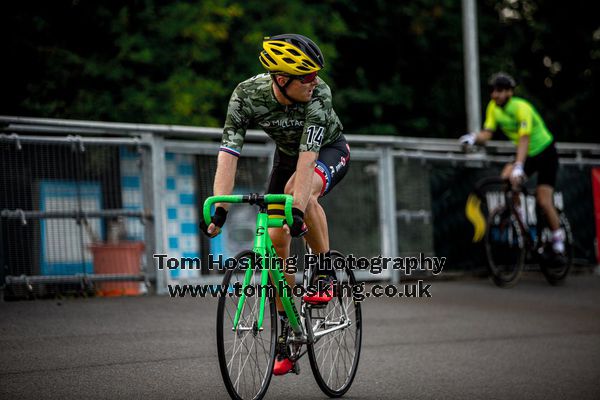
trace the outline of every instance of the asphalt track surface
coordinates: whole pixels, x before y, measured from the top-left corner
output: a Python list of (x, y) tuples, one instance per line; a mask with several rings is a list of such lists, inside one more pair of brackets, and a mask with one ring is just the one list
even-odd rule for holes
[[(352, 388), (344, 398), (351, 399), (568, 399), (600, 399), (600, 277), (592, 275), (571, 276), (564, 287), (549, 287), (539, 273), (524, 277), (514, 289), (498, 289), (486, 280), (431, 281), (431, 299), (367, 299), (363, 304), (363, 348), (357, 376)], [(211, 399), (227, 398), (218, 367), (215, 333), (216, 299), (172, 299), (168, 297), (149, 296), (136, 298), (104, 298), (0, 302), (0, 399), (36, 398), (78, 398)], [(266, 399), (325, 399), (315, 382), (307, 359), (302, 359), (302, 374), (273, 378)]]

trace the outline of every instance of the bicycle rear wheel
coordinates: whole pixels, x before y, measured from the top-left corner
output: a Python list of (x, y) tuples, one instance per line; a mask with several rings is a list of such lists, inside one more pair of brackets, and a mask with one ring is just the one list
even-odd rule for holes
[(515, 284), (518, 280), (523, 268), (526, 253), (525, 242), (522, 231), (515, 217), (506, 206), (501, 206), (490, 213), (487, 226), (485, 238), (485, 245), (489, 268), (492, 280), (498, 287), (509, 287)]
[[(551, 285), (556, 286), (564, 284), (566, 278), (573, 263), (573, 246), (572, 235), (569, 222), (563, 213), (559, 214), (560, 222), (560, 229), (563, 230), (565, 238), (565, 252), (564, 259), (558, 259), (555, 257), (545, 257), (542, 255), (540, 262), (540, 268), (545, 278)], [(544, 253), (553, 255), (551, 233), (549, 228), (545, 227), (540, 234), (540, 239), (542, 243), (541, 249)]]
[[(353, 300), (352, 291), (356, 284), (352, 270), (346, 266), (343, 270), (335, 270), (337, 282), (335, 286), (334, 297), (327, 305), (317, 307), (306, 304), (306, 311), (312, 324), (313, 333), (317, 335), (321, 332), (348, 323), (346, 327), (325, 334), (315, 339), (314, 343), (307, 345), (308, 353), (312, 371), (318, 385), (325, 394), (331, 397), (339, 397), (348, 391), (355, 377), (360, 356), (362, 333), (361, 303)], [(345, 258), (342, 254), (336, 251), (331, 251), (332, 266), (335, 258)]]
[[(260, 298), (257, 293), (254, 297), (246, 297), (236, 332), (232, 329), (240, 297), (234, 296), (223, 296), (219, 298), (217, 317), (217, 344), (219, 364), (223, 380), (227, 390), (233, 399), (260, 399), (265, 395), (271, 379), (274, 359), (277, 331), (277, 320), (274, 299), (266, 299), (263, 324), (261, 330), (257, 329), (257, 324), (260, 305)], [(235, 268), (229, 269), (224, 276), (222, 286), (232, 292), (236, 282), (242, 285), (248, 267), (254, 270), (253, 276), (249, 284), (255, 286), (260, 285), (260, 271), (255, 269), (255, 254), (251, 251), (243, 251), (236, 256), (237, 261)], [(243, 259), (247, 260), (247, 268), (242, 267), (239, 261)]]

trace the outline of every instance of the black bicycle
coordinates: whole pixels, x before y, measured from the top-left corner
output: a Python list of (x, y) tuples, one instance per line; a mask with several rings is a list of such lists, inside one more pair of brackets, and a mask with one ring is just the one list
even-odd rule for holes
[[(552, 233), (542, 209), (529, 195), (527, 188), (522, 185), (515, 189), (510, 182), (499, 177), (491, 177), (480, 180), (476, 185), (475, 192), (470, 195), (467, 204), (467, 215), (475, 227), (474, 241), (484, 240), (490, 275), (493, 282), (499, 287), (509, 287), (516, 284), (526, 264), (538, 264), (547, 281), (552, 285), (559, 285), (564, 283), (573, 262), (573, 243), (571, 230), (568, 220), (562, 210), (557, 210), (559, 213), (560, 227), (563, 231), (565, 239), (565, 253), (561, 256), (555, 255), (552, 248)], [(532, 207), (531, 201), (535, 202), (535, 213), (527, 213)], [(536, 219), (535, 225), (531, 226), (525, 220)], [(487, 218), (482, 214), (482, 209), (487, 212)], [(483, 201), (487, 207), (480, 207)]]

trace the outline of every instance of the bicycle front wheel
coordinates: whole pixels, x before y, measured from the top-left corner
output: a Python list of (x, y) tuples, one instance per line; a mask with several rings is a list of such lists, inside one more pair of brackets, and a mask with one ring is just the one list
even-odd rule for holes
[(236, 256), (237, 261), (235, 268), (229, 269), (224, 276), (222, 287), (227, 289), (228, 294), (219, 298), (217, 317), (217, 344), (219, 364), (223, 380), (228, 392), (233, 399), (260, 399), (265, 395), (271, 379), (274, 359), (277, 331), (277, 320), (274, 301), (270, 298), (266, 299), (263, 324), (260, 330), (257, 325), (260, 306), (260, 296), (256, 295), (245, 299), (236, 331), (234, 328), (234, 320), (241, 298), (236, 296), (234, 292), (235, 284), (242, 285), (247, 268), (252, 268), (253, 275), (249, 285), (256, 287), (260, 284), (260, 271), (255, 268), (255, 254), (251, 251), (244, 251)]
[(526, 254), (525, 241), (522, 230), (519, 225), (515, 217), (506, 206), (502, 206), (491, 212), (489, 216), (485, 238), (485, 245), (489, 268), (492, 280), (497, 286), (504, 287), (510, 287), (516, 283), (522, 271)]
[[(333, 299), (325, 306), (316, 307), (306, 304), (306, 310), (313, 326), (306, 327), (311, 330), (316, 337), (314, 343), (308, 345), (308, 353), (312, 371), (318, 385), (325, 394), (331, 397), (339, 397), (348, 391), (355, 377), (360, 356), (362, 333), (361, 303), (352, 298), (352, 289), (357, 285), (352, 270), (346, 266), (344, 269), (336, 270), (336, 282)], [(336, 251), (331, 251), (332, 266), (335, 258), (344, 258), (342, 254)], [(341, 329), (332, 330), (337, 327)], [(332, 331), (326, 333), (327, 329)]]

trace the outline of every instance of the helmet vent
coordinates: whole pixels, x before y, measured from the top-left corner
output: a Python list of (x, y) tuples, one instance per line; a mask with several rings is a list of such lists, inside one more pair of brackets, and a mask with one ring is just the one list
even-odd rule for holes
[(297, 51), (294, 49), (288, 49), (288, 52), (293, 55), (296, 56), (301, 56), (301, 54)]
[(275, 59), (274, 61), (273, 59), (268, 53), (264, 52), (263, 53), (264, 56), (271, 64), (276, 65)]
[(288, 57), (284, 57), (286, 58), (282, 58), (283, 61), (289, 64), (294, 64), (294, 60)]

